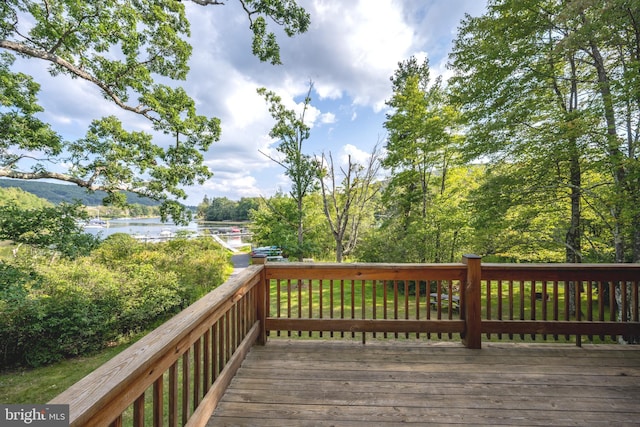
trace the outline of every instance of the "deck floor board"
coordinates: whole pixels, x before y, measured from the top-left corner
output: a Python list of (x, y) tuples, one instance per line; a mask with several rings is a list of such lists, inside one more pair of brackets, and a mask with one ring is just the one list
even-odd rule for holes
[(389, 426), (410, 424), (463, 425), (638, 425), (640, 421), (640, 346), (586, 345), (581, 348), (564, 344), (483, 343), (483, 350), (468, 350), (455, 343), (396, 341), (373, 341), (363, 345), (356, 342), (270, 339), (266, 346), (253, 348), (226, 392), (207, 426)]

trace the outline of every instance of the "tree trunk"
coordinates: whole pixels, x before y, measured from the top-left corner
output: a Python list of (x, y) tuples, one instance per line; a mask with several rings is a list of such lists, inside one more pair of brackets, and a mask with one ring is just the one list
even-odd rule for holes
[(298, 224), (297, 228), (298, 248), (298, 260), (303, 261), (304, 256), (303, 252), (304, 234), (303, 220), (302, 197), (298, 201)]
[[(619, 137), (617, 133), (617, 127), (609, 77), (608, 76), (603, 58), (595, 42), (591, 40), (590, 45), (590, 51), (597, 72), (598, 80), (598, 86), (603, 105), (604, 116), (606, 125), (607, 145), (608, 154), (614, 180), (615, 191), (624, 192), (624, 183), (626, 179), (626, 173), (624, 169), (623, 160), (624, 156), (620, 148)], [(625, 262), (624, 246), (624, 229), (622, 215), (622, 203), (619, 197), (614, 204), (611, 212), (615, 222), (614, 228), (615, 262), (620, 263)]]

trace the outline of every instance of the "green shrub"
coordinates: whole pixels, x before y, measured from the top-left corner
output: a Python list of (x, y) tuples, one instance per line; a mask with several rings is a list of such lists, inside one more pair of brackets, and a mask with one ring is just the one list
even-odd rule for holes
[(176, 312), (181, 308), (180, 285), (174, 273), (157, 271), (151, 264), (141, 264), (136, 269), (132, 269), (128, 274), (129, 278), (128, 282), (122, 286), (123, 308), (119, 320), (120, 332), (124, 333), (132, 331), (139, 331), (148, 327), (158, 320)]
[(105, 240), (90, 256), (74, 260), (62, 259), (55, 262), (41, 262), (16, 259), (14, 266), (0, 262), (0, 362), (3, 367), (19, 364), (30, 366), (40, 366), (66, 357), (79, 355), (102, 348), (120, 335), (147, 329), (187, 306), (223, 282), (230, 271), (229, 255), (210, 239), (181, 239), (159, 244), (143, 244), (124, 234), (116, 234)]
[(37, 299), (32, 298), (31, 289), (39, 289), (43, 278), (33, 271), (19, 269), (1, 262), (0, 263), (0, 366), (8, 366), (25, 361), (22, 356), (34, 340), (38, 338), (41, 326), (38, 320), (42, 316)]

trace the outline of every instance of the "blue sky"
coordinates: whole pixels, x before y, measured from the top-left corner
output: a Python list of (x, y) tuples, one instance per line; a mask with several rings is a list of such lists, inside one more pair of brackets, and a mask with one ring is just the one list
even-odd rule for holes
[[(206, 163), (215, 175), (203, 185), (188, 188), (187, 204), (196, 205), (205, 197), (226, 197), (237, 200), (242, 197), (269, 196), (279, 190), (288, 191), (289, 183), (280, 167), (259, 152), (274, 154), (275, 143), (268, 135), (273, 123), (264, 100), (255, 91), (262, 86), (279, 94), (288, 107), (298, 109), (306, 93), (310, 79), (315, 83), (308, 123), (312, 126), (310, 139), (306, 142), (305, 151), (310, 154), (332, 153), (335, 160), (351, 153), (353, 159), (365, 160), (376, 142), (384, 140), (385, 101), (391, 97), (390, 78), (399, 62), (413, 56), (428, 57), (434, 75), (447, 74), (445, 65), (458, 24), (466, 12), (475, 16), (483, 14), (486, 0), (298, 0), (311, 15), (311, 27), (307, 33), (291, 38), (279, 35), (283, 65), (275, 66), (260, 62), (251, 55), (249, 23), (238, 2), (228, 1), (225, 6), (203, 7), (184, 1), (192, 27), (193, 55), (190, 64), (191, 70), (186, 81), (180, 83), (197, 102), (199, 114), (219, 117), (222, 122), (222, 137), (206, 154)], [(69, 139), (82, 138), (91, 119), (110, 114), (118, 115), (131, 130), (150, 129), (148, 123), (128, 115), (102, 99), (98, 90), (86, 83), (61, 77), (49, 78), (45, 65), (26, 60), (22, 65), (43, 85), (39, 101), (45, 108), (45, 117), (57, 131)]]

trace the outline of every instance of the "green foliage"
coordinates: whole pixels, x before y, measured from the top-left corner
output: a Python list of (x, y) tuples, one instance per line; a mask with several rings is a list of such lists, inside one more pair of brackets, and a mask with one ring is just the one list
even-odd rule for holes
[(11, 264), (0, 262), (0, 364), (7, 367), (16, 364), (36, 366), (99, 349), (121, 336), (149, 328), (184, 308), (223, 282), (230, 272), (229, 255), (211, 239), (179, 240), (156, 244), (143, 244), (124, 234), (113, 234), (88, 256), (71, 261), (63, 259), (54, 262), (41, 262), (26, 255), (18, 258)]
[[(101, 200), (106, 204), (123, 205), (125, 201), (121, 191), (126, 190), (162, 202), (160, 213), (163, 218), (171, 216), (176, 223), (186, 223), (191, 213), (178, 201), (186, 198), (185, 187), (202, 183), (212, 175), (203, 162), (203, 154), (221, 135), (220, 119), (197, 114), (194, 100), (174, 82), (186, 79), (192, 48), (188, 41), (190, 30), (182, 1), (128, 1), (106, 0), (97, 2), (4, 2), (0, 8), (0, 55), (0, 177), (16, 179), (52, 179), (71, 183), (92, 191), (103, 190), (108, 194)], [(36, 61), (50, 63), (50, 74), (82, 79), (99, 89), (107, 102), (111, 102), (125, 112), (148, 120), (151, 128), (164, 136), (152, 139), (151, 133), (126, 130), (116, 116), (95, 118), (84, 137), (76, 141), (67, 141), (37, 114), (44, 110), (36, 101), (40, 87), (33, 77), (13, 70), (15, 54)], [(309, 25), (309, 14), (293, 0), (256, 0), (241, 2), (251, 24), (254, 54), (262, 60), (280, 63), (279, 50), (275, 34), (267, 30), (267, 19), (273, 20), (289, 36), (305, 32)], [(203, 6), (224, 4), (206, 0), (195, 2)], [(57, 170), (60, 164), (69, 165), (61, 172)]]
[[(367, 260), (384, 261), (378, 257), (387, 253), (391, 262), (446, 262), (457, 256), (463, 247), (466, 240), (464, 234), (468, 220), (461, 211), (468, 185), (472, 182), (470, 169), (455, 169), (461, 163), (459, 148), (461, 140), (458, 110), (448, 100), (447, 93), (440, 80), (431, 81), (428, 60), (420, 64), (415, 57), (400, 63), (392, 78), (393, 96), (387, 103), (393, 109), (387, 116), (385, 127), (389, 133), (386, 146), (387, 155), (382, 165), (390, 169), (391, 174), (383, 193), (381, 215), (384, 219), (379, 226), (380, 236), (369, 236), (367, 242), (373, 246), (361, 253)], [(398, 247), (385, 249), (388, 242), (393, 242)]]
[(277, 23), (282, 26), (285, 32), (289, 37), (306, 32), (310, 23), (310, 16), (303, 8), (297, 5), (295, 0), (254, 0), (247, 2), (243, 2), (243, 6), (249, 15), (250, 20), (253, 15), (257, 15), (257, 18), (251, 20), (251, 29), (253, 32), (252, 53), (262, 61), (268, 61), (274, 64), (281, 64), (279, 50), (275, 34), (267, 31), (267, 23), (266, 18), (270, 18)]
[[(0, 206), (15, 206), (24, 209), (40, 209), (45, 207), (49, 207), (52, 205), (48, 201), (33, 194), (25, 191), (20, 188), (12, 187), (0, 188), (0, 202)], [(0, 180), (0, 187), (2, 186), (4, 180)]]
[(237, 202), (224, 197), (220, 197), (209, 199), (205, 197), (203, 201), (198, 207), (198, 211), (201, 217), (206, 221), (249, 221), (249, 212), (254, 209), (259, 205), (259, 198), (242, 198)]
[(17, 244), (24, 244), (43, 249), (52, 249), (69, 258), (74, 258), (88, 253), (100, 242), (97, 237), (84, 233), (77, 221), (86, 217), (86, 213), (81, 205), (77, 203), (72, 205), (64, 204), (53, 207), (46, 207), (39, 209), (22, 209), (15, 205), (0, 206), (0, 240), (10, 240)]
[(548, 204), (557, 208), (551, 229), (559, 228), (546, 240), (560, 237), (569, 263), (585, 259), (585, 253), (595, 248), (602, 255), (599, 243), (592, 240), (584, 221), (599, 218), (602, 225), (612, 231), (611, 242), (615, 250), (612, 262), (640, 261), (640, 224), (638, 166), (638, 119), (640, 112), (638, 77), (640, 7), (625, 0), (606, 1), (602, 0), (562, 2), (542, 0), (525, 0), (518, 2), (498, 0), (489, 3), (486, 13), (479, 17), (466, 17), (461, 24), (451, 57), (451, 64), (455, 74), (451, 81), (453, 100), (462, 107), (469, 130), (463, 150), (465, 159), (482, 159), (498, 166), (502, 161), (524, 169), (517, 174), (518, 186), (511, 187), (518, 193), (526, 194), (525, 205), (532, 199), (544, 217)]
[(276, 122), (270, 132), (270, 136), (278, 140), (276, 150), (282, 158), (270, 158), (285, 169), (285, 173), (290, 179), (292, 184), (290, 195), (296, 203), (296, 217), (295, 226), (297, 230), (297, 243), (295, 251), (301, 261), (305, 253), (305, 244), (304, 240), (305, 228), (305, 213), (303, 209), (304, 198), (318, 188), (319, 165), (313, 156), (303, 152), (304, 142), (310, 137), (310, 128), (305, 122), (305, 114), (311, 102), (311, 92), (314, 84), (310, 81), (308, 93), (305, 98), (302, 112), (297, 116), (295, 111), (287, 109), (282, 102), (281, 97), (265, 88), (258, 89), (258, 93), (264, 97), (269, 107), (269, 111), (272, 117)]
[(296, 201), (287, 195), (279, 193), (267, 200), (263, 200), (257, 209), (251, 211), (251, 229), (253, 233), (253, 244), (257, 246), (278, 246), (282, 248), (285, 256), (296, 259), (307, 257), (322, 259), (330, 257), (333, 251), (333, 240), (325, 218), (322, 211), (322, 203), (319, 195), (309, 195), (303, 201), (303, 208), (305, 215), (305, 238), (300, 245), (297, 233), (297, 226), (298, 214)]
[[(45, 200), (55, 205), (72, 200), (77, 200), (86, 206), (100, 206), (107, 193), (103, 191), (90, 192), (77, 186), (38, 181), (29, 181), (14, 179), (0, 179), (0, 188), (18, 188)], [(149, 198), (141, 197), (133, 193), (125, 192), (127, 204), (134, 205), (138, 205), (150, 207), (159, 205), (160, 203)]]

